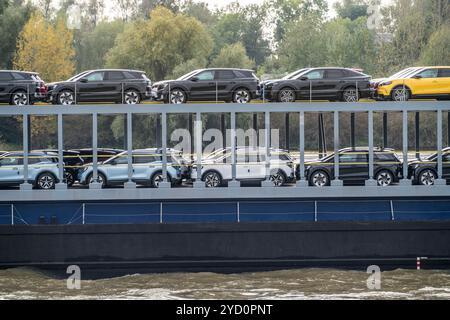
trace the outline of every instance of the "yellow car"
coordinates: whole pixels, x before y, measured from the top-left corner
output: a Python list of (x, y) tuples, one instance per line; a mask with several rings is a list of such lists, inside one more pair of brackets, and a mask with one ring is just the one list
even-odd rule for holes
[(441, 100), (450, 100), (450, 66), (442, 67), (423, 67), (408, 75), (396, 78), (390, 78), (379, 84), (377, 91), (378, 96), (383, 100), (402, 101), (406, 101), (413, 98), (431, 98)]

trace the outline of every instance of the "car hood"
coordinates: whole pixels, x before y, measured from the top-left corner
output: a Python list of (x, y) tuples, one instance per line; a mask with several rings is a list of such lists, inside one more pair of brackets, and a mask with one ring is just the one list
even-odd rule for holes
[(373, 79), (372, 78), (371, 83), (380, 83), (387, 80), (389, 78), (378, 78), (377, 79)]
[(153, 83), (153, 86), (159, 86), (167, 84), (181, 82), (178, 80), (163, 80), (165, 81), (161, 81)]
[(47, 87), (50, 88), (55, 87), (57, 85), (71, 84), (74, 82), (64, 81), (59, 81), (61, 82), (57, 82), (47, 83)]

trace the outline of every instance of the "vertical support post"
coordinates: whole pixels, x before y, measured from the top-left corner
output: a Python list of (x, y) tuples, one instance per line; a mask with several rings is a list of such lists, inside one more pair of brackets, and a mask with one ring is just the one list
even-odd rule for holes
[(319, 158), (323, 158), (324, 154), (323, 147), (323, 134), (322, 134), (324, 129), (322, 125), (324, 123), (320, 120), (322, 120), (322, 114), (320, 113), (318, 113), (318, 119), (319, 137)]
[(400, 185), (409, 186), (413, 183), (412, 182), (408, 177), (408, 146), (409, 148), (408, 141), (408, 111), (403, 109), (402, 113), (403, 117), (402, 116), (403, 130), (403, 178), (400, 182)]
[(300, 179), (297, 183), (297, 187), (307, 187), (308, 185), (308, 181), (306, 181), (305, 174), (305, 113), (304, 111), (300, 111), (299, 118), (299, 140), (300, 162), (299, 167), (300, 175), (299, 173)]
[(395, 214), (393, 201), (391, 199), (390, 203), (391, 215), (391, 220), (394, 221), (395, 221)]
[(98, 172), (98, 115), (97, 113), (93, 113), (92, 118), (92, 125), (93, 129), (92, 136), (93, 161), (93, 181), (89, 184), (90, 189), (101, 189), (102, 187), (102, 183), (100, 183), (98, 177), (99, 177)]
[(154, 115), (156, 116), (156, 147), (158, 148), (162, 147), (161, 144), (162, 139), (161, 136), (162, 129), (161, 128), (161, 118), (159, 114)]
[(415, 149), (416, 153), (415, 155), (417, 159), (420, 159), (420, 112), (416, 112), (415, 115)]
[(190, 135), (190, 156), (191, 160), (194, 160), (194, 138), (193, 115), (194, 114), (190, 113), (188, 115), (188, 127)]
[(60, 112), (57, 116), (58, 139), (58, 156), (59, 182), (56, 186), (56, 190), (66, 190), (67, 188), (67, 182), (64, 182), (65, 180), (64, 155), (63, 146), (63, 116)]
[(222, 134), (223, 148), (225, 148), (227, 147), (226, 142), (227, 136), (226, 132), (225, 115), (226, 114), (222, 113), (220, 115), (220, 129)]
[(82, 224), (85, 225), (85, 221), (87, 220), (85, 220), (86, 206), (84, 202), (82, 205)]
[(259, 146), (259, 142), (258, 125), (258, 113), (253, 113), (253, 129), (256, 135), (256, 141), (255, 139), (256, 146), (260, 147)]
[(274, 185), (270, 180), (270, 174), (271, 176), (270, 167), (270, 162), (271, 152), (270, 153), (271, 146), (271, 116), (270, 112), (265, 112), (265, 166), (266, 178), (262, 183), (262, 187), (274, 187)]
[(194, 188), (204, 188), (205, 184), (202, 180), (202, 124), (201, 113), (197, 111), (196, 115), (195, 128), (195, 144), (196, 154), (197, 178), (195, 182), (194, 183)]
[(374, 179), (374, 117), (373, 112), (371, 109), (368, 113), (368, 130), (369, 150), (368, 159), (369, 163), (368, 168), (368, 172), (369, 180), (366, 181), (366, 186), (377, 186), (377, 182)]
[(289, 151), (290, 151), (290, 113), (286, 113), (285, 118), (285, 138), (286, 150)]
[(239, 223), (241, 222), (240, 217), (240, 202), (237, 202), (237, 222)]
[(14, 204), (11, 204), (11, 225), (14, 226)]
[(443, 151), (442, 153), (443, 145), (443, 117), (442, 110), (438, 110), (437, 113), (437, 153), (438, 155), (437, 159), (438, 177), (436, 181), (435, 180), (435, 185), (439, 185), (444, 186), (446, 185), (446, 179), (444, 179), (443, 174)]
[(318, 222), (318, 203), (316, 200), (314, 203), (314, 218), (315, 222)]
[(28, 114), (24, 114), (23, 117), (23, 166), (24, 164), (23, 178), (24, 182), (20, 186), (20, 190), (24, 191), (28, 191), (32, 190), (32, 185), (28, 182), (29, 174), (29, 139), (30, 141), (29, 132), (29, 128), (30, 117)]
[(228, 187), (240, 187), (240, 181), (237, 181), (237, 158), (236, 151), (237, 147), (236, 145), (237, 141), (236, 132), (236, 113), (232, 111), (231, 116), (231, 155), (232, 155), (231, 159), (232, 163), (231, 162), (232, 168), (232, 179), (233, 180), (228, 183)]
[(163, 182), (159, 182), (159, 188), (171, 188), (171, 184), (168, 178), (168, 168), (167, 170), (168, 165), (167, 144), (167, 113), (163, 111), (162, 116), (162, 161), (163, 165), (162, 169), (163, 173)]
[(163, 204), (161, 201), (160, 206), (160, 224), (163, 224)]
[(334, 175), (334, 179), (331, 183), (332, 186), (343, 186), (343, 181), (340, 180), (340, 156), (339, 151), (340, 145), (339, 132), (340, 134), (339, 125), (339, 112), (335, 110), (334, 115), (334, 170), (335, 174)]
[(128, 179), (127, 183), (123, 186), (127, 189), (135, 189), (136, 185), (133, 181), (133, 175), (134, 171), (133, 164), (133, 145), (132, 118), (133, 114), (129, 112), (129, 113), (126, 114), (126, 139), (127, 148), (128, 172)]
[(388, 116), (387, 112), (384, 112), (383, 115), (383, 148), (387, 148), (388, 146)]
[(355, 131), (356, 115), (355, 113), (351, 113), (350, 118), (351, 137), (351, 145), (352, 149), (354, 149), (356, 148), (356, 144)]

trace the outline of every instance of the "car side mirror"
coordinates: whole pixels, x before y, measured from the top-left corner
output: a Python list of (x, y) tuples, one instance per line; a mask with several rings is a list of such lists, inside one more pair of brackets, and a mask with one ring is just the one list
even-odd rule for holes
[(303, 77), (300, 77), (300, 80), (304, 81), (309, 80), (309, 78), (305, 76), (301, 76)]
[(192, 77), (191, 80), (193, 82), (198, 82), (200, 79), (199, 78), (195, 76), (196, 77)]
[(79, 81), (82, 83), (87, 83), (88, 81), (88, 79), (87, 78), (83, 78)]
[(422, 76), (418, 75), (417, 75), (412, 78), (419, 80), (417, 79), (422, 79)]

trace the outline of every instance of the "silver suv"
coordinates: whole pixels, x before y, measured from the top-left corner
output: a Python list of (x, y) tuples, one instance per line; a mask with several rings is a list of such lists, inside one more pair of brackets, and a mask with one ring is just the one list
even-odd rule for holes
[[(134, 150), (132, 154), (132, 181), (138, 184), (158, 188), (163, 179), (162, 166), (162, 153), (161, 149), (143, 149), (141, 150)], [(98, 165), (98, 178), (103, 187), (114, 185), (121, 185), (128, 181), (128, 152), (125, 151), (117, 155)], [(174, 185), (182, 183), (183, 173), (186, 170), (187, 164), (181, 157), (179, 153), (168, 148), (167, 155), (167, 171), (169, 181)], [(79, 174), (79, 180), (82, 185), (87, 185), (93, 182), (93, 167), (90, 165), (83, 168)]]
[[(29, 156), (28, 177), (27, 182), (31, 183), (36, 188), (44, 190), (54, 189), (59, 180), (59, 170), (57, 161), (58, 160), (44, 153), (31, 153)], [(19, 152), (14, 153), (8, 152), (0, 156), (0, 185), (7, 186), (17, 186), (21, 184), (25, 181), (24, 174), (24, 154)]]
[[(261, 181), (266, 179), (266, 148), (238, 147), (236, 150), (236, 179), (239, 181)], [(219, 150), (202, 160), (202, 175), (201, 180), (204, 181), (207, 188), (211, 188), (220, 187), (224, 182), (232, 180), (232, 153), (230, 148)], [(270, 149), (270, 179), (275, 187), (279, 187), (284, 185), (289, 182), (295, 181), (295, 168), (293, 160), (290, 156), (287, 151), (276, 149)], [(195, 163), (192, 170), (192, 179), (197, 181), (197, 168)]]

